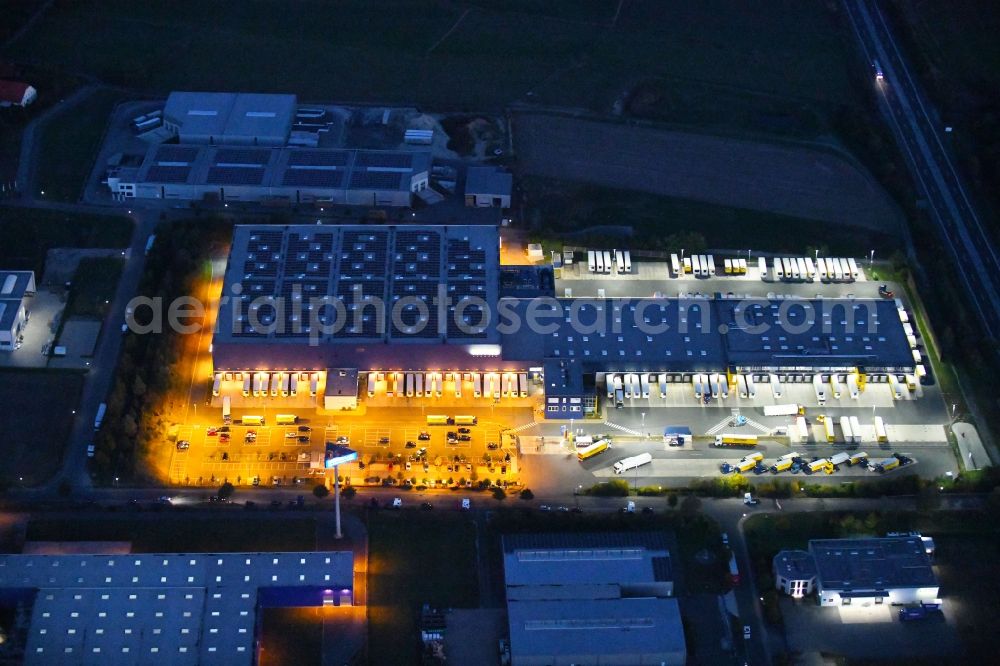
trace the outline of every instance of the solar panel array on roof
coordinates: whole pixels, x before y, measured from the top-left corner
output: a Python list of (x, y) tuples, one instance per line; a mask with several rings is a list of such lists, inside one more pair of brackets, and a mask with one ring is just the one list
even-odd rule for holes
[(280, 292), (280, 296), (285, 299), (284, 318), (284, 326), (280, 327), (276, 334), (286, 337), (302, 337), (310, 334), (311, 314), (307, 308), (310, 300), (322, 298), (330, 292), (330, 284), (334, 261), (334, 234), (328, 230), (319, 232), (290, 232), (287, 236)]
[(285, 170), (282, 177), (282, 185), (297, 187), (315, 187), (342, 188), (346, 172), (342, 170), (294, 168)]
[(388, 269), (388, 233), (384, 231), (347, 231), (343, 232), (337, 296), (348, 304), (346, 325), (341, 327), (335, 335), (342, 337), (380, 337), (383, 324), (381, 314), (375, 307), (366, 305), (366, 298), (385, 299), (385, 280)]
[(478, 299), (485, 299), (487, 295), (487, 286), (484, 278), (485, 274), (486, 250), (482, 247), (473, 247), (468, 238), (448, 239), (446, 268), (447, 276), (447, 294), (450, 299), (447, 335), (454, 338), (481, 338), (486, 336), (484, 303)]
[(287, 164), (290, 166), (346, 166), (350, 153), (346, 151), (320, 150), (297, 150), (290, 152)]
[(150, 181), (166, 183), (185, 183), (191, 171), (191, 166), (163, 166), (154, 164), (148, 170), (146, 174), (146, 180)]
[(161, 145), (157, 150), (154, 159), (159, 162), (193, 162), (199, 153), (199, 149), (195, 147), (172, 145)]
[(413, 158), (411, 153), (404, 152), (398, 153), (359, 151), (355, 161), (355, 166), (366, 167), (379, 167), (407, 169), (411, 167)]
[(228, 148), (221, 148), (216, 151), (214, 158), (214, 164), (247, 164), (266, 165), (274, 151), (267, 149), (250, 149)]
[(392, 172), (352, 171), (350, 179), (350, 188), (394, 189), (399, 185), (401, 174)]
[(277, 296), (278, 273), (281, 266), (283, 235), (282, 231), (255, 231), (248, 240), (243, 276), (241, 281), (242, 291), (239, 295), (240, 321), (236, 335), (251, 336), (267, 335), (266, 327), (273, 325), (276, 320), (277, 313), (273, 305), (259, 300), (263, 297)]
[(206, 180), (209, 184), (230, 185), (259, 185), (262, 183), (265, 171), (262, 167), (223, 167), (215, 166), (209, 168)]

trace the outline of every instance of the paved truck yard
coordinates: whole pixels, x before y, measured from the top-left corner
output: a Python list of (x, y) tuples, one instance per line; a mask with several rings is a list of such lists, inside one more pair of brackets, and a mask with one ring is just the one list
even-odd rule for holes
[[(358, 451), (360, 461), (339, 468), (346, 484), (408, 484), (445, 488), (476, 483), (566, 491), (615, 477), (615, 461), (648, 452), (652, 461), (621, 475), (637, 485), (684, 484), (692, 479), (717, 477), (752, 451), (764, 455), (759, 467), (742, 472), (752, 479), (795, 478), (823, 484), (909, 474), (931, 476), (959, 471), (947, 441), (948, 414), (903, 301), (860, 268), (866, 262), (842, 259), (840, 281), (825, 280), (814, 266), (826, 266), (819, 257), (799, 263), (799, 277), (777, 278), (781, 257), (762, 260), (748, 253), (735, 257), (696, 255), (701, 277), (684, 271), (693, 259), (641, 260), (622, 250), (582, 249), (560, 255), (555, 264), (500, 265), (495, 230), (463, 227), (362, 228), (324, 225), (317, 227), (238, 227), (224, 277), (212, 283), (218, 293), (277, 295), (317, 285), (342, 297), (360, 286), (391, 303), (395, 294), (417, 293), (428, 304), (436, 286), (462, 283), (467, 295), (485, 294), (486, 309), (497, 298), (501, 316), (478, 330), (441, 326), (431, 336), (417, 332), (408, 309), (383, 333), (365, 323), (318, 336), (266, 330), (268, 304), (241, 297), (222, 307), (215, 337), (203, 336), (192, 365), (190, 392), (163, 448), (162, 476), (173, 484), (214, 485), (225, 479), (241, 485), (282, 486), (333, 480), (322, 464), (327, 443), (345, 444)], [(549, 332), (504, 329), (503, 313), (518, 317), (542, 301), (567, 315)], [(606, 333), (575, 333), (571, 316), (606, 312), (612, 329)], [(797, 329), (756, 335), (736, 321), (750, 314)], [(852, 331), (849, 312), (863, 306), (877, 329)], [(604, 438), (610, 447), (580, 461), (578, 444)], [(679, 331), (702, 310), (726, 323)], [(678, 446), (663, 435), (665, 428), (685, 428), (692, 434)], [(716, 437), (754, 438), (751, 446), (716, 446)], [(771, 465), (794, 452), (797, 465), (772, 472)], [(828, 473), (807, 470), (815, 459), (833, 459)], [(863, 462), (845, 465), (837, 453), (868, 454)], [(643, 335), (628, 328), (663, 323), (666, 329)], [(588, 266), (588, 256), (607, 257), (608, 266)], [(453, 301), (438, 317), (451, 315), (459, 304)], [(896, 455), (901, 464), (876, 467)]]

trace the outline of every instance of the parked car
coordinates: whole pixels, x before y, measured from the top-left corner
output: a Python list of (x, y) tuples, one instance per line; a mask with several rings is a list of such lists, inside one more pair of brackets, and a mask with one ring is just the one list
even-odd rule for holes
[(459, 429), (458, 427), (458, 432), (463, 434), (467, 434), (471, 433), (471, 429), (467, 427), (460, 427)]
[(387, 437), (380, 437), (379, 442), (379, 444), (386, 445), (384, 444), (389, 444), (391, 438)]
[(729, 546), (729, 542), (728, 535), (726, 532), (722, 532), (721, 535), (721, 540), (723, 545), (727, 547)]
[(468, 498), (463, 498), (461, 502), (461, 509), (466, 511), (471, 509), (471, 500)]
[(216, 427), (208, 427), (206, 430), (206, 435), (209, 436), (216, 436), (219, 431), (220, 430)]
[(89, 458), (93, 458), (95, 454), (95, 445), (93, 444), (88, 444), (87, 447), (87, 457)]
[(744, 625), (743, 630), (743, 636), (745, 640), (750, 640), (751, 636), (751, 629), (750, 625)]
[(299, 432), (307, 433), (311, 433), (312, 431), (311, 426), (301, 425), (297, 427)]
[(430, 433), (426, 431), (421, 431), (418, 436), (418, 440), (423, 441), (427, 441), (431, 439)]
[(190, 442), (186, 440), (181, 440), (177, 442), (176, 447), (178, 451), (188, 450), (190, 446)]
[(405, 444), (405, 448), (409, 449), (416, 448), (416, 443), (412, 441), (407, 441)]

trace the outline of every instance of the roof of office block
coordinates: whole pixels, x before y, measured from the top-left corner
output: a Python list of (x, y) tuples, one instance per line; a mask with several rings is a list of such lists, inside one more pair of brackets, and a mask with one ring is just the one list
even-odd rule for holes
[(498, 233), (496, 227), (476, 226), (253, 225), (236, 227), (222, 294), (232, 298), (221, 307), (216, 341), (307, 343), (313, 341), (354, 343), (367, 341), (471, 344), (498, 340), (493, 320), (484, 319), (482, 303), (491, 304), (497, 301)]
[(898, 537), (810, 540), (809, 551), (815, 561), (818, 582), (823, 590), (836, 590), (848, 593), (853, 590), (886, 590), (896, 588), (932, 587), (938, 585), (924, 544), (919, 536)]
[(34, 288), (34, 273), (30, 271), (0, 271), (0, 329), (9, 330), (13, 325), (21, 304), (26, 294)]
[(0, 588), (36, 590), (25, 656), (27, 664), (50, 664), (94, 662), (105, 664), (129, 664), (159, 662), (182, 664), (255, 664), (255, 622), (259, 588), (353, 588), (353, 554), (345, 552), (186, 554), (181, 553), (89, 555), (0, 555)]
[(138, 183), (166, 185), (187, 185), (250, 186), (277, 189), (299, 189), (409, 191), (413, 177), (429, 170), (431, 159), (429, 151), (393, 151), (228, 145), (224, 146), (189, 144), (156, 144), (149, 147), (135, 176)]

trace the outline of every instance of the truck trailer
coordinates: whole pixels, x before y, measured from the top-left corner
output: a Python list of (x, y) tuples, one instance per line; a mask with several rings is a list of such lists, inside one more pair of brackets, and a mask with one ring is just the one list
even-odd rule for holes
[[(792, 403), (786, 403), (788, 404), (766, 405), (763, 407), (763, 411), (766, 416), (796, 416), (804, 414), (804, 410), (798, 404)], [(771, 381), (776, 381), (776, 376), (772, 375), (774, 379)]]
[(620, 475), (626, 472), (637, 468), (646, 464), (651, 463), (652, 457), (650, 453), (646, 452), (635, 456), (629, 457), (614, 463), (613, 468), (614, 473)]

